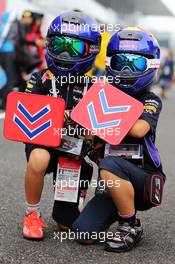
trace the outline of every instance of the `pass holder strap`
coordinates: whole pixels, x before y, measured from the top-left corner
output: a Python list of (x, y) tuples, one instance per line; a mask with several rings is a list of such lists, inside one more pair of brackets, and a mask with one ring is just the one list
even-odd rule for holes
[(75, 156), (79, 156), (81, 154), (83, 145), (83, 140), (78, 138), (76, 138), (69, 136), (63, 136), (62, 138), (61, 145), (58, 147), (56, 149), (64, 153), (65, 153)]
[(143, 156), (143, 146), (140, 144), (124, 144), (114, 145), (106, 144), (105, 147), (105, 157), (108, 156), (115, 156), (123, 158), (129, 160), (131, 160), (138, 165), (142, 165), (143, 166), (144, 157)]

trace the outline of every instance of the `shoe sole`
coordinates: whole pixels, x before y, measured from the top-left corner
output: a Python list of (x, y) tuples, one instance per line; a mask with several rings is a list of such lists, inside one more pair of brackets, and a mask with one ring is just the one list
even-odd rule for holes
[(138, 237), (137, 239), (131, 246), (126, 249), (116, 249), (109, 247), (111, 246), (105, 245), (105, 251), (117, 253), (122, 253), (132, 250), (134, 246), (136, 246), (143, 238), (143, 231)]
[(58, 223), (57, 226), (57, 230), (59, 231), (63, 231), (68, 232), (70, 229), (70, 227), (62, 225)]
[(40, 241), (44, 239), (44, 237), (40, 238), (36, 238), (28, 237), (23, 235), (23, 238), (27, 240), (36, 241)]

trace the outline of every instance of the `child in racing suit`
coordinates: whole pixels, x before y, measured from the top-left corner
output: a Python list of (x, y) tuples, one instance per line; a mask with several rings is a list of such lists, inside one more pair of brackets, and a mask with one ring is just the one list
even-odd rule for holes
[[(93, 30), (92, 26), (95, 22), (83, 13), (77, 12), (67, 12), (55, 18), (49, 28), (47, 35), (47, 44), (46, 59), (48, 68), (37, 73), (33, 74), (27, 85), (26, 92), (30, 94), (37, 94), (49, 96), (56, 96), (64, 99), (66, 104), (65, 122), (64, 127), (77, 126), (70, 118), (70, 112), (82, 98), (88, 87), (85, 74), (91, 67), (100, 49), (100, 44), (101, 38), (100, 34), (97, 30)], [(40, 209), (40, 202), (44, 181), (44, 174), (54, 172), (57, 170), (58, 157), (63, 154), (56, 149), (45, 146), (41, 146), (30, 144), (26, 144), (25, 150), (28, 163), (25, 178), (26, 206), (26, 214), (24, 218), (23, 229), (23, 236), (28, 239), (42, 239), (44, 235), (43, 230), (46, 225), (41, 216)], [(78, 203), (72, 203), (55, 201), (53, 212), (53, 217), (58, 223), (60, 228), (65, 229), (71, 227), (72, 223), (79, 215)], [(90, 180), (92, 176), (93, 167), (86, 162), (83, 158), (92, 147), (92, 140), (86, 136), (82, 156), (80, 180)], [(83, 27), (83, 25), (88, 25), (88, 28)], [(87, 185), (83, 188), (87, 189)], [(81, 195), (79, 190), (79, 196)]]
[[(160, 52), (159, 46), (155, 38), (150, 34), (139, 28), (126, 28), (114, 34), (110, 40), (107, 49), (107, 57), (106, 76), (118, 77), (121, 82), (117, 84), (113, 83), (114, 86), (143, 103), (144, 107), (144, 112), (132, 127), (127, 135), (123, 140), (121, 144), (126, 148), (135, 146), (143, 150), (143, 154), (140, 154), (140, 164), (134, 159), (127, 159), (127, 152), (125, 156), (109, 155), (100, 161), (99, 168), (100, 179), (105, 183), (107, 191), (101, 193), (99, 190), (73, 224), (73, 229), (77, 232), (78, 240), (83, 243), (93, 243), (92, 234), (103, 232), (114, 222), (118, 220), (119, 224), (113, 237), (107, 238), (105, 244), (105, 250), (119, 253), (127, 251), (133, 248), (142, 238), (143, 230), (139, 219), (136, 218), (137, 210), (146, 210), (161, 204), (163, 188), (165, 177), (158, 152), (154, 144), (155, 140), (157, 123), (162, 106), (160, 98), (150, 91), (150, 87), (154, 80), (159, 66)], [(89, 236), (82, 240), (79, 234), (83, 232)], [(119, 183), (119, 186), (115, 184), (117, 179)], [(110, 186), (107, 184), (110, 180)]]

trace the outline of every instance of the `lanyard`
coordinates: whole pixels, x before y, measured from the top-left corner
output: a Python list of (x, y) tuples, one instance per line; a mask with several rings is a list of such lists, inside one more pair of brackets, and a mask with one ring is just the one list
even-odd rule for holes
[[(52, 80), (51, 78), (52, 84), (53, 97), (57, 97), (55, 98), (59, 97), (57, 95), (56, 80), (54, 79), (56, 79), (54, 75), (53, 74)], [(66, 107), (68, 103), (69, 91), (70, 88), (68, 84), (67, 88), (66, 103)]]
[(56, 84), (55, 77), (53, 74), (52, 80), (51, 78), (52, 83), (53, 97), (57, 97)]

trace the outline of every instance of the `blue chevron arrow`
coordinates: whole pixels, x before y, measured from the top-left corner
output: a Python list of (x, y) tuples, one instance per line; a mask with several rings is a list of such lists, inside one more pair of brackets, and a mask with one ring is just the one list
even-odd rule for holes
[(118, 126), (120, 124), (121, 120), (121, 119), (105, 122), (99, 123), (97, 120), (97, 119), (94, 108), (93, 102), (92, 102), (87, 106), (88, 110), (91, 123), (93, 129), (100, 129), (109, 127)]
[(37, 121), (51, 111), (50, 105), (49, 104), (44, 107), (34, 114), (33, 115), (28, 112), (28, 111), (20, 101), (18, 101), (18, 105), (17, 108), (27, 120), (31, 123), (33, 123)]
[(14, 114), (14, 116), (13, 120), (16, 124), (31, 141), (33, 139), (42, 133), (50, 127), (51, 127), (52, 123), (51, 119), (47, 121), (38, 127), (33, 130), (30, 130), (16, 114)]
[(108, 103), (105, 93), (104, 89), (102, 89), (99, 91), (99, 95), (102, 108), (104, 114), (110, 114), (114, 113), (127, 112), (130, 110), (131, 106), (132, 105), (124, 106), (120, 106), (110, 107), (108, 104)]

